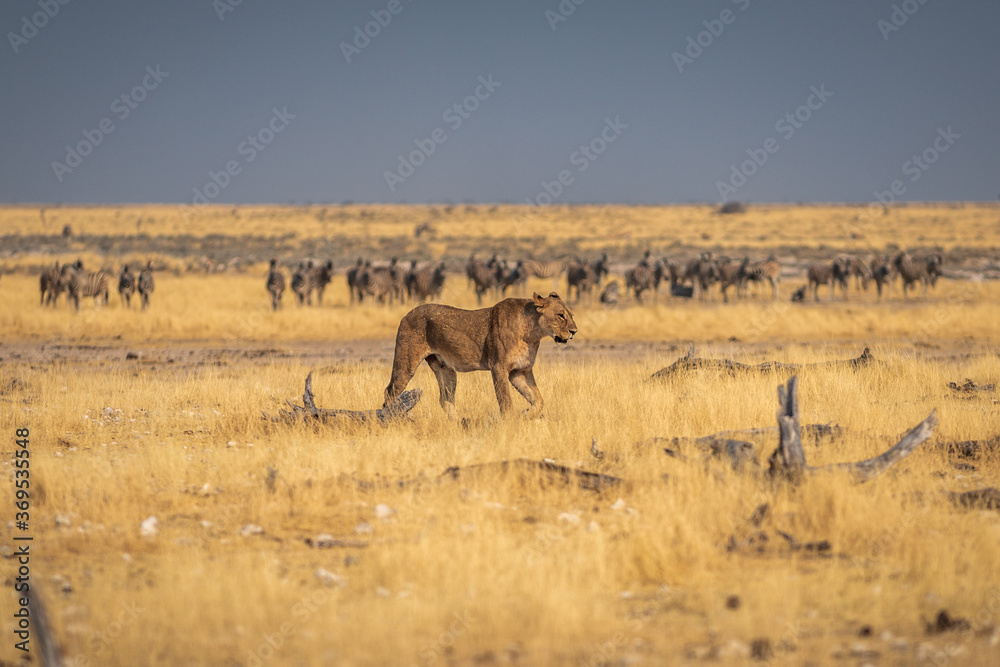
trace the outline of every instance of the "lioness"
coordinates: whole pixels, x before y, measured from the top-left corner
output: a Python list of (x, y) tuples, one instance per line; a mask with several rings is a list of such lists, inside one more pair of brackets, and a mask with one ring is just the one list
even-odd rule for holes
[(492, 307), (470, 311), (439, 304), (427, 304), (416, 307), (402, 318), (397, 334), (391, 378), (385, 392), (385, 406), (404, 390), (422, 361), (426, 360), (435, 374), (439, 385), (441, 406), (450, 418), (457, 417), (454, 406), (457, 372), (491, 370), (501, 415), (509, 414), (513, 406), (508, 382), (531, 404), (526, 413), (530, 417), (538, 416), (543, 406), (543, 400), (534, 380), (532, 370), (540, 340), (549, 335), (558, 343), (566, 344), (576, 334), (577, 328), (571, 311), (556, 293), (552, 292), (547, 298), (534, 293), (532, 299), (514, 298), (505, 299)]

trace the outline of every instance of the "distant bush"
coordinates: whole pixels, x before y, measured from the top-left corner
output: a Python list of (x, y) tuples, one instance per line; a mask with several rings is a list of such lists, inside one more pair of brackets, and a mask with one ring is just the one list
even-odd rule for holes
[(745, 213), (747, 209), (746, 205), (744, 203), (736, 201), (725, 202), (718, 210), (718, 213), (723, 214), (734, 214)]

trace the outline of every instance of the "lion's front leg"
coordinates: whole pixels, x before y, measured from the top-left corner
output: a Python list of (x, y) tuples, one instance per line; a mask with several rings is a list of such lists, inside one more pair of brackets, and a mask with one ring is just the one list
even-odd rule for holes
[(534, 418), (540, 416), (544, 403), (539, 390), (536, 385), (531, 368), (524, 370), (515, 370), (510, 373), (510, 381), (517, 391), (529, 402), (529, 407), (525, 414), (529, 418)]
[(490, 369), (497, 398), (499, 405), (501, 416), (505, 416), (510, 413), (513, 408), (511, 395), (509, 387), (510, 383), (508, 372), (497, 365)]

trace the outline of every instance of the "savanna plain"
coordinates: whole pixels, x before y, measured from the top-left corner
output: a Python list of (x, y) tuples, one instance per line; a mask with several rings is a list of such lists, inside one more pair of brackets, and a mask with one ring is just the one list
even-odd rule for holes
[[(822, 205), (759, 206), (726, 216), (709, 207), (325, 206), (299, 207), (6, 207), (0, 211), (0, 429), (3, 436), (0, 665), (19, 665), (26, 657), (16, 648), (16, 535), (31, 534), (31, 584), (41, 596), (66, 665), (628, 665), (695, 664), (994, 665), (1000, 663), (1000, 512), (995, 504), (956, 504), (955, 494), (1000, 485), (1000, 280), (1000, 206), (968, 203), (882, 207)], [(367, 410), (381, 407), (398, 320), (415, 304), (351, 304), (344, 274), (358, 258), (447, 265), (440, 303), (477, 307), (463, 268), (471, 252), (510, 260), (608, 256), (623, 295), (612, 307), (588, 295), (570, 304), (580, 331), (566, 347), (543, 340), (534, 372), (546, 405), (541, 419), (500, 418), (488, 372), (459, 375), (456, 421), (440, 410), (434, 376), (425, 364), (410, 383), (424, 394), (406, 418), (390, 422), (287, 423), (263, 418), (301, 400), (308, 373), (319, 407)], [(693, 439), (724, 431), (776, 427), (777, 389), (793, 373), (686, 369), (656, 380), (649, 376), (692, 351), (695, 357), (808, 364), (855, 357), (868, 346), (876, 364), (811, 366), (798, 370), (801, 422), (837, 426), (829, 436), (802, 435), (807, 462), (815, 466), (868, 459), (886, 450), (934, 410), (939, 421), (931, 438), (886, 473), (863, 484), (846, 474), (820, 473), (792, 483), (766, 474), (777, 429), (735, 436), (753, 441), (760, 465), (734, 466), (710, 455)], [(779, 295), (751, 288), (743, 299), (655, 297), (639, 303), (625, 294), (623, 275), (648, 249), (654, 258), (687, 259), (703, 252), (762, 260), (772, 254), (782, 266)], [(791, 303), (809, 264), (846, 254), (864, 259), (901, 250), (941, 253), (944, 271), (935, 286), (903, 296), (898, 278), (883, 297), (857, 288)], [(46, 267), (78, 260), (113, 274), (109, 304), (39, 305), (39, 275)], [(274, 312), (264, 285), (271, 256), (288, 268), (307, 257), (333, 261), (335, 274), (320, 305), (297, 305), (290, 290)], [(147, 309), (123, 307), (115, 290), (121, 264), (141, 265), (155, 266), (156, 287)], [(30, 430), (30, 528), (15, 527), (16, 431)], [(522, 458), (618, 479), (595, 490), (543, 468), (489, 466)], [(566, 291), (564, 278), (530, 278), (515, 295)]]

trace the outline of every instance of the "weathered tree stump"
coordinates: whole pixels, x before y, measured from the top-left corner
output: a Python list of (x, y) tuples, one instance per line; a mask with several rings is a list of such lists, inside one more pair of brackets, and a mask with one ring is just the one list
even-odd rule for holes
[(263, 412), (263, 419), (275, 422), (315, 421), (323, 424), (349, 422), (366, 423), (377, 422), (383, 424), (402, 419), (419, 401), (422, 395), (422, 390), (418, 388), (402, 392), (399, 396), (383, 408), (361, 411), (341, 409), (323, 409), (316, 406), (312, 386), (312, 371), (306, 378), (302, 406), (286, 401), (291, 410), (280, 410), (278, 414), (273, 416)]

